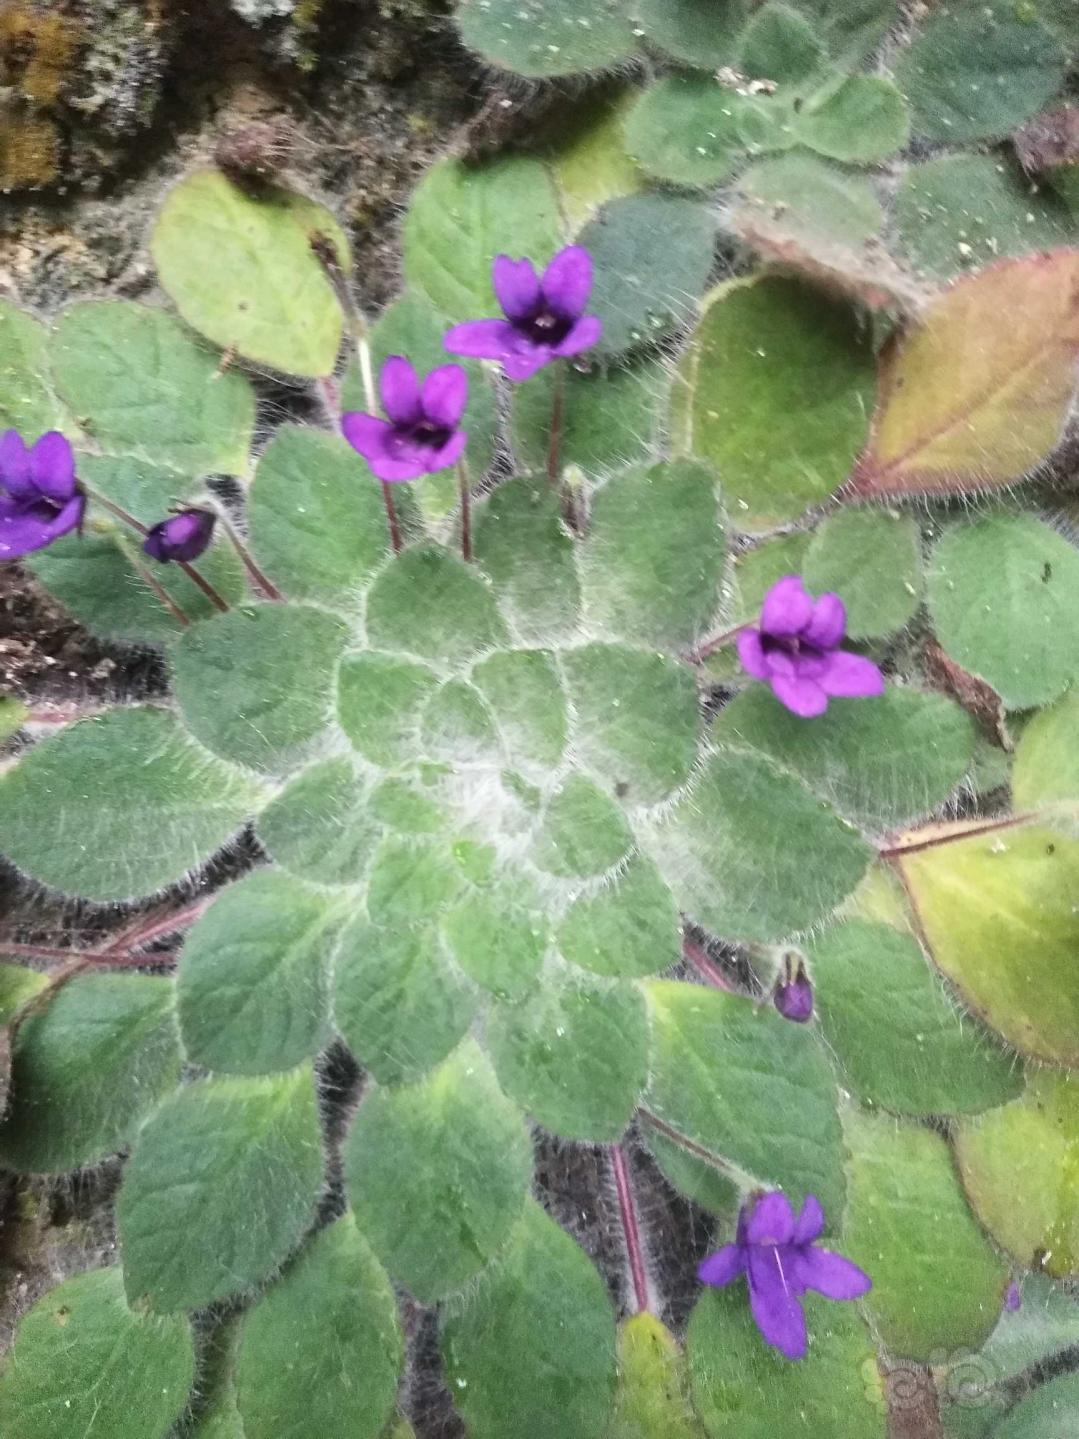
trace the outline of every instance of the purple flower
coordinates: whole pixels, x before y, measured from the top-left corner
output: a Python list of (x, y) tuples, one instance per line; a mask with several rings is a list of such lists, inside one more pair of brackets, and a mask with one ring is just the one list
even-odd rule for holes
[(7, 430), (0, 438), (0, 560), (13, 559), (45, 547), (61, 536), (81, 526), (87, 500), (76, 479), (74, 457), (70, 444), (62, 434), (54, 430), (42, 435), (29, 450), (17, 430)]
[(806, 590), (800, 575), (787, 575), (772, 586), (764, 598), (758, 629), (747, 628), (738, 633), (736, 642), (741, 663), (752, 677), (768, 682), (777, 698), (789, 711), (802, 717), (816, 717), (827, 709), (830, 697), (864, 697), (882, 694), (884, 686), (882, 673), (870, 659), (839, 649), (846, 635), (846, 611), (838, 594), (824, 593), (815, 601)]
[(841, 1255), (814, 1246), (824, 1227), (823, 1211), (816, 1197), (808, 1194), (797, 1220), (785, 1194), (774, 1190), (743, 1206), (739, 1217), (736, 1240), (704, 1260), (697, 1270), (700, 1282), (722, 1288), (744, 1273), (747, 1278), (752, 1316), (764, 1339), (792, 1360), (802, 1359), (807, 1351), (807, 1331), (799, 1299), (810, 1289), (834, 1300), (853, 1300), (867, 1293), (873, 1283), (863, 1271)]
[(409, 360), (393, 355), (386, 360), (380, 375), (381, 400), (387, 420), (363, 412), (347, 412), (342, 419), (342, 430), (347, 440), (367, 461), (377, 479), (398, 483), (449, 467), (460, 457), (467, 443), (467, 435), (459, 427), (468, 399), (468, 378), (459, 365), (448, 364), (431, 371), (421, 384)]
[(1008, 1286), (1006, 1290), (1003, 1303), (1003, 1307), (1006, 1312), (1014, 1312), (1019, 1310), (1022, 1304), (1021, 1292), (1019, 1286), (1013, 1280)]
[(500, 254), (493, 265), (493, 287), (506, 318), (470, 321), (453, 327), (444, 338), (445, 347), (450, 353), (500, 361), (507, 376), (514, 381), (525, 381), (555, 358), (573, 356), (593, 346), (603, 333), (600, 318), (584, 314), (593, 283), (591, 256), (582, 246), (568, 246), (555, 255), (540, 278), (531, 259), (515, 260)]
[(189, 562), (195, 560), (204, 552), (211, 542), (216, 518), (213, 512), (198, 508), (189, 508), (175, 513), (150, 528), (142, 547), (147, 555), (163, 563), (172, 561)]
[(784, 1018), (797, 1023), (807, 1023), (812, 1016), (814, 1005), (814, 994), (812, 985), (805, 971), (804, 963), (799, 958), (796, 971), (789, 955), (785, 961), (785, 975), (783, 980), (775, 986), (773, 1001), (776, 1009)]

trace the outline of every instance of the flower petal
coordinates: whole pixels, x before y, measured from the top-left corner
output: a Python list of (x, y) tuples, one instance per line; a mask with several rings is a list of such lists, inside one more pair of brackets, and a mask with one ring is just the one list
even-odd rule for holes
[(555, 255), (546, 268), (542, 280), (542, 293), (549, 307), (563, 318), (576, 319), (582, 315), (593, 285), (592, 260), (587, 248), (574, 245), (565, 248)]
[(792, 667), (789, 673), (800, 679), (817, 680), (824, 674), (831, 660), (832, 652), (824, 652), (803, 648), (792, 658)]
[(750, 1250), (748, 1264), (751, 1310), (755, 1322), (763, 1337), (791, 1360), (801, 1359), (807, 1351), (807, 1335), (805, 1322), (796, 1287), (784, 1271), (783, 1260), (791, 1258), (793, 1251), (782, 1252), (774, 1247), (763, 1247)]
[(801, 632), (801, 637), (805, 642), (823, 649), (833, 649), (841, 643), (846, 633), (846, 612), (844, 603), (838, 594), (827, 592), (818, 597), (812, 607), (812, 614), (808, 624)]
[(717, 1287), (724, 1287), (745, 1272), (747, 1260), (745, 1247), (735, 1243), (726, 1245), (702, 1261), (698, 1267), (697, 1275), (699, 1282)]
[(6, 489), (11, 496), (18, 499), (30, 498), (34, 492), (30, 477), (30, 462), (28, 449), (20, 434), (15, 429), (8, 429), (0, 438), (0, 488)]
[(372, 472), (378, 480), (395, 483), (413, 480), (427, 472), (425, 458), (421, 455), (406, 454), (402, 456), (394, 456), (386, 453), (367, 459)]
[(882, 694), (884, 689), (884, 678), (877, 665), (867, 658), (845, 651), (837, 651), (828, 657), (828, 663), (817, 682), (827, 695), (839, 697), (868, 697)]
[(801, 1211), (796, 1220), (792, 1242), (797, 1245), (808, 1244), (818, 1238), (824, 1228), (825, 1218), (821, 1204), (814, 1194), (806, 1194)]
[(796, 1254), (794, 1261), (797, 1282), (833, 1300), (851, 1300), (861, 1297), (872, 1288), (872, 1280), (853, 1262), (834, 1252), (807, 1246)]
[(81, 525), (86, 502), (84, 494), (76, 493), (59, 512), (46, 502), (25, 509), (7, 505), (0, 506), (0, 560), (10, 560), (40, 549)]
[(800, 717), (807, 718), (815, 717), (825, 712), (828, 706), (828, 697), (820, 682), (813, 679), (786, 676), (774, 674), (771, 679), (771, 687), (775, 695), (788, 710)]
[(562, 341), (553, 347), (553, 353), (561, 357), (569, 357), (578, 354), (596, 344), (601, 337), (603, 329), (601, 320), (595, 316), (585, 316), (576, 322)]
[(768, 680), (771, 672), (763, 648), (759, 632), (753, 629), (743, 629), (737, 634), (735, 641), (741, 665), (750, 675), (759, 680)]
[(74, 455), (70, 443), (64, 435), (57, 431), (51, 431), (42, 435), (31, 448), (29, 457), (30, 477), (33, 487), (42, 495), (57, 504), (64, 504), (74, 496), (76, 487)]
[(383, 365), (380, 376), (380, 391), (383, 408), (391, 423), (404, 427), (418, 423), (422, 416), (420, 387), (415, 370), (408, 360), (400, 356), (389, 356)]
[(541, 305), (542, 295), (540, 280), (532, 261), (528, 259), (515, 260), (505, 255), (498, 255), (494, 262), (492, 276), (493, 286), (498, 302), (509, 319), (522, 319), (533, 315)]
[(520, 383), (528, 379), (553, 360), (553, 352), (549, 346), (533, 346), (529, 350), (506, 355), (502, 358), (503, 370), (509, 380)]
[(778, 637), (791, 637), (799, 634), (810, 621), (813, 611), (813, 601), (805, 589), (800, 575), (793, 574), (784, 577), (769, 589), (764, 598), (761, 611), (760, 626), (762, 633)]
[(464, 431), (457, 430), (441, 448), (429, 450), (425, 464), (426, 472), (432, 473), (446, 468), (455, 464), (467, 446), (468, 436)]
[(394, 427), (386, 421), (362, 412), (347, 412), (342, 416), (341, 425), (342, 433), (351, 446), (367, 460), (386, 454), (388, 443), (395, 433)]
[(748, 1244), (767, 1246), (790, 1243), (794, 1232), (794, 1215), (789, 1199), (780, 1191), (772, 1191), (761, 1196), (756, 1202), (747, 1224), (746, 1236)]
[(452, 327), (444, 336), (443, 345), (448, 352), (464, 356), (500, 360), (507, 354), (513, 352), (513, 342), (516, 336), (513, 326), (505, 319), (483, 319), (463, 323)]
[(455, 429), (460, 421), (468, 400), (469, 386), (467, 374), (460, 365), (448, 364), (439, 367), (429, 373), (423, 383), (421, 394), (421, 404), (424, 415), (432, 422), (447, 429)]

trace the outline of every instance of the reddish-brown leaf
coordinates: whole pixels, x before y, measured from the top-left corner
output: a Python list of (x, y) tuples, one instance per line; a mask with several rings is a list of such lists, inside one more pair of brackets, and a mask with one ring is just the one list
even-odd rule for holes
[(877, 406), (869, 447), (856, 467), (847, 493), (857, 497), (919, 493), (954, 493), (1002, 487), (1025, 477), (1042, 462), (1060, 439), (1076, 387), (1076, 359), (1079, 354), (1079, 250), (1062, 249), (1002, 262), (952, 285), (883, 356)]

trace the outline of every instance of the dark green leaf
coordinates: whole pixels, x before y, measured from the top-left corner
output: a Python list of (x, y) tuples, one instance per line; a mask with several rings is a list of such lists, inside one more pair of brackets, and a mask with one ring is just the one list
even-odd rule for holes
[(154, 891), (179, 880), (190, 867), (201, 864), (232, 836), (259, 802), (260, 790), (253, 782), (191, 742), (168, 711), (146, 707), (121, 709), (77, 723), (35, 747), (0, 782), (0, 841), (7, 858), (39, 880), (65, 892), (99, 900), (125, 899)]
[(672, 981), (649, 981), (646, 986), (652, 1019), (652, 1059), (650, 1084), (644, 1100), (647, 1110), (691, 1141), (713, 1153), (720, 1167), (733, 1167), (735, 1174), (761, 1186), (783, 1188), (796, 1205), (806, 1193), (816, 1193), (828, 1215), (842, 1214), (844, 1182), (836, 1084), (823, 1046), (814, 1031), (785, 1021), (768, 1005), (702, 986)]
[(377, 1439), (393, 1410), (401, 1353), (394, 1296), (389, 1281), (348, 1213), (318, 1234), (244, 1319), (236, 1375), (238, 1408), (243, 1422), (243, 1439), (326, 1439), (330, 1434), (347, 1432), (350, 1439)]
[(127, 1308), (119, 1267), (108, 1267), (75, 1276), (48, 1293), (23, 1317), (0, 1384), (0, 1427), (14, 1439), (162, 1439), (183, 1410), (194, 1377), (195, 1361), (189, 1324), (184, 1316), (157, 1316)]
[(185, 633), (172, 651), (172, 682), (187, 727), (212, 751), (244, 765), (273, 772), (291, 767), (328, 722), (338, 658), (346, 640), (345, 624), (335, 616), (311, 606), (265, 603), (237, 608)]
[(312, 1071), (306, 1065), (291, 1074), (262, 1078), (209, 1079), (190, 1084), (165, 1102), (143, 1128), (125, 1172), (118, 1203), (118, 1221), (128, 1299), (161, 1311), (198, 1308), (261, 1283), (283, 1262), (312, 1221), (324, 1174)]
[(269, 868), (247, 876), (221, 894), (191, 932), (184, 948), (180, 965), (177, 996), (184, 1046), (189, 1059), (207, 1069), (235, 1074), (265, 1074), (291, 1069), (323, 1048), (328, 1032), (328, 967), (338, 913), (323, 895), (281, 872)]
[(640, 992), (632, 985), (577, 976), (548, 983), (520, 1004), (496, 1004), (487, 1023), (487, 1043), (502, 1087), (543, 1126), (567, 1138), (616, 1141), (628, 1124), (648, 1071), (648, 1033), (646, 1015)]
[(380, 488), (357, 453), (340, 437), (310, 427), (283, 425), (260, 458), (248, 503), (252, 546), (259, 562), (290, 598), (355, 605), (360, 587), (370, 578), (388, 550), (389, 538)]
[[(359, 1225), (390, 1273), (425, 1304), (463, 1287), (495, 1256), (517, 1221), (529, 1192), (532, 1166), (531, 1142), (521, 1114), (501, 1093), (488, 1060), (471, 1040), (466, 1042), (422, 1082), (391, 1091), (379, 1089), (365, 1099), (354, 1122), (345, 1149), (347, 1190)], [(424, 1197), (418, 1209), (402, 1204), (402, 1195), (411, 1191)]]
[(417, 1080), (449, 1054), (468, 1030), (478, 1006), (478, 994), (443, 951), (436, 930), (423, 928), (382, 930), (358, 917), (341, 936), (334, 972), (334, 1005), (336, 1021), (349, 1047), (381, 1084), (400, 1084)]
[(451, 1390), (473, 1439), (598, 1439), (604, 1439), (615, 1383), (615, 1323), (603, 1282), (587, 1256), (535, 1203), (529, 1202), (500, 1263), (486, 1274), (461, 1311), (446, 1320), (442, 1346)]
[(21, 1172), (64, 1173), (99, 1159), (128, 1143), (142, 1118), (178, 1081), (181, 1067), (172, 982), (165, 978), (114, 973), (78, 976), (57, 991), (44, 1009), (23, 1019), (13, 1044), (11, 1101), (0, 1126), (0, 1164)]

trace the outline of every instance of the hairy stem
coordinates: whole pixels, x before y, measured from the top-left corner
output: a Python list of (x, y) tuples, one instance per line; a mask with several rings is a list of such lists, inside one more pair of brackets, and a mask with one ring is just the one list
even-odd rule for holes
[(749, 1187), (746, 1176), (704, 1146), (697, 1143), (675, 1129), (646, 1108), (638, 1106), (636, 1113), (647, 1125), (679, 1147), (701, 1160), (743, 1189)]
[(930, 836), (919, 840), (917, 831), (899, 843), (882, 848), (878, 852), (881, 859), (891, 860), (981, 835), (988, 834), (1026, 825), (1036, 821), (1038, 816), (1035, 812), (1016, 815), (1010, 815), (987, 820), (977, 820), (940, 830)]
[(403, 546), (398, 515), (391, 485), (385, 481), (381, 481), (382, 495), (387, 518), (392, 549), (394, 553), (399, 553)]
[(0, 954), (29, 960), (75, 962), (84, 967), (101, 966), (118, 966), (148, 962), (142, 951), (147, 945), (168, 934), (188, 928), (198, 920), (211, 903), (211, 898), (203, 898), (168, 914), (150, 917), (142, 916), (98, 948), (89, 950), (0, 940)]
[(647, 1272), (628, 1163), (622, 1147), (616, 1143), (610, 1150), (613, 1175), (618, 1199), (620, 1215), (633, 1285), (637, 1313), (649, 1311), (650, 1299)]
[(190, 627), (191, 619), (169, 593), (122, 535), (116, 535), (116, 544), (132, 568), (147, 585), (161, 605), (166, 609), (182, 628)]
[(707, 954), (703, 947), (684, 935), (682, 943), (683, 956), (687, 961), (705, 980), (709, 985), (731, 993), (740, 992), (737, 988)]
[(462, 460), (457, 463), (459, 485), (461, 550), (465, 563), (472, 562), (473, 556), (470, 485), (467, 464)]
[(683, 654), (683, 659), (688, 663), (696, 665), (700, 664), (727, 644), (744, 630), (751, 627), (751, 622), (747, 622), (722, 632), (693, 649)]
[(560, 465), (564, 410), (565, 366), (563, 361), (556, 361), (554, 368), (552, 402), (547, 463), (547, 480), (552, 489), (557, 490), (559, 486)]
[(340, 388), (336, 380), (332, 377), (323, 377), (316, 382), (316, 392), (325, 412), (327, 419), (334, 430), (338, 428), (341, 415), (341, 401)]
[(272, 601), (284, 601), (284, 595), (261, 569), (223, 506), (216, 503), (213, 508), (216, 515), (238, 555), (255, 589), (262, 597)]
[(12, 1036), (25, 1019), (46, 1009), (58, 991), (79, 975), (98, 968), (119, 968), (140, 966), (156, 961), (142, 952), (146, 945), (166, 934), (189, 927), (204, 913), (211, 900), (203, 898), (167, 915), (148, 919), (143, 917), (99, 948), (89, 951), (0, 941), (0, 953), (22, 958), (57, 960), (64, 966), (50, 976), (48, 983), (17, 1012), (9, 1025)]

